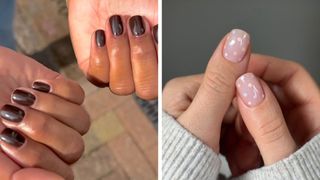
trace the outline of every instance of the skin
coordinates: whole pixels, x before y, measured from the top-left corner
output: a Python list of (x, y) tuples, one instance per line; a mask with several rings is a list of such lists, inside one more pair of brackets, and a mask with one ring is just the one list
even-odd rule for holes
[[(114, 0), (103, 0), (105, 1), (95, 0), (90, 1), (84, 0), (68, 0), (69, 16), (69, 24), (71, 37), (74, 49), (80, 69), (86, 74), (89, 80), (99, 87), (104, 87), (108, 86), (113, 93), (120, 95), (127, 95), (136, 92), (139, 97), (147, 100), (157, 98), (157, 46), (154, 41), (151, 28), (158, 24), (158, 0), (149, 1), (143, 0), (124, 1)], [(136, 15), (140, 15), (144, 17), (144, 22), (146, 29), (145, 35), (139, 37), (132, 36), (128, 23), (130, 17)], [(122, 35), (118, 37), (112, 36), (110, 28), (109, 17), (113, 15), (121, 15), (124, 31)], [(98, 29), (105, 30), (106, 36), (106, 49), (97, 51), (93, 40), (94, 32)], [(97, 83), (92, 80), (100, 80)]]
[[(86, 111), (81, 106), (84, 99), (84, 92), (78, 84), (65, 78), (59, 74), (50, 70), (33, 60), (6, 48), (0, 47), (0, 66), (9, 68), (3, 68), (0, 74), (0, 78), (2, 85), (0, 95), (0, 107), (6, 104), (10, 104), (24, 110), (25, 115), (22, 121), (17, 123), (1, 119), (0, 128), (1, 133), (5, 127), (18, 131), (25, 139), (25, 143), (19, 147), (13, 146), (3, 141), (0, 142), (1, 149), (0, 156), (0, 179), (40, 179), (46, 175), (48, 179), (73, 179), (73, 174), (70, 165), (79, 159), (83, 152), (84, 148), (84, 143), (81, 136), (88, 131), (90, 123), (89, 117)], [(16, 103), (11, 100), (12, 91), (19, 89), (29, 92), (35, 96), (36, 100), (32, 106), (24, 106)], [(47, 83), (51, 86), (51, 91), (47, 93), (34, 90), (31, 87), (34, 81), (39, 81)], [(20, 72), (24, 72), (22, 76)], [(43, 170), (37, 169), (42, 168)]]
[[(320, 132), (320, 122), (315, 120), (320, 119), (320, 114), (318, 110), (320, 103), (320, 93), (317, 85), (307, 71), (301, 66), (291, 61), (283, 60), (278, 58), (262, 55), (252, 54), (248, 66), (247, 71), (252, 72), (257, 76), (261, 78), (260, 82), (266, 95), (264, 99), (258, 106), (251, 108), (245, 105), (240, 98), (237, 97), (236, 93), (226, 113), (222, 114), (223, 118), (221, 126), (221, 135), (219, 139), (215, 132), (205, 134), (209, 137), (198, 135), (197, 132), (180, 122), (186, 128), (204, 142), (207, 139), (213, 139), (213, 142), (219, 142), (219, 148), (214, 148), (213, 150), (226, 156), (230, 168), (234, 177), (244, 173), (251, 169), (258, 168), (264, 165), (270, 165), (278, 161), (287, 157)], [(176, 78), (168, 82), (163, 91), (163, 107), (165, 111), (179, 120), (192, 104), (197, 94), (201, 92), (200, 89), (205, 80), (204, 74)], [(216, 125), (220, 121), (209, 116), (203, 119), (198, 118), (191, 124), (200, 128), (202, 124)], [(235, 84), (228, 87), (235, 90)]]

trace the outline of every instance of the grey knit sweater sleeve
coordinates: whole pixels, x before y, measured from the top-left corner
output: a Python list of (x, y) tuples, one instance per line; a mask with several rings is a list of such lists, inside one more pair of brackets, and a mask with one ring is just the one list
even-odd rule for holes
[[(172, 117), (163, 111), (162, 126), (162, 174), (163, 180), (195, 180), (216, 180), (219, 173), (221, 163), (217, 154), (193, 135), (185, 129)], [(292, 155), (270, 166), (252, 170), (240, 176), (232, 179), (247, 180), (271, 180), (275, 179), (288, 180), (299, 180), (320, 179), (320, 135), (317, 135)]]

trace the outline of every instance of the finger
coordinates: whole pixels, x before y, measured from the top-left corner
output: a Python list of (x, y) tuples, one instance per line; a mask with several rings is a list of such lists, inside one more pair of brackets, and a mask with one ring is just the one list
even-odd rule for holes
[(289, 131), (279, 105), (276, 99), (267, 85), (262, 81), (259, 82), (259, 79), (255, 77), (252, 73), (248, 73), (243, 75), (238, 79), (236, 83), (238, 95), (238, 104), (240, 112), (245, 123), (249, 131), (250, 132), (259, 148), (265, 164), (268, 165), (272, 164), (282, 159), (287, 157), (295, 151), (297, 147)]
[(79, 132), (80, 134), (84, 134), (88, 131), (90, 124), (89, 116), (83, 107), (72, 103), (54, 95), (45, 93), (28, 88), (19, 88), (14, 91), (11, 96), (12, 103), (30, 107), (34, 109), (42, 112), (54, 117), (56, 119)]
[(155, 44), (158, 49), (158, 25), (156, 25), (152, 28), (152, 32), (154, 39)]
[(129, 43), (127, 30), (123, 24), (124, 20), (121, 16), (117, 15), (109, 17), (109, 23), (106, 23), (107, 47), (110, 63), (110, 82), (109, 86), (111, 91), (116, 94), (121, 95), (128, 95), (134, 92), (134, 84), (131, 64), (130, 51), (130, 47)]
[(34, 89), (39, 91), (56, 95), (69, 101), (73, 103), (81, 105), (83, 103), (84, 99), (84, 92), (83, 90), (79, 84), (71, 80), (67, 79), (60, 75), (57, 78), (53, 79), (39, 79), (33, 82), (32, 87)]
[(14, 174), (13, 175), (11, 180), (47, 180), (64, 180), (64, 178), (52, 172), (37, 168), (26, 168), (18, 171)]
[[(308, 72), (301, 66), (294, 62), (280, 59), (273, 57), (255, 54), (251, 56), (251, 60), (248, 67), (248, 71), (253, 73), (261, 78), (266, 81), (277, 85), (281, 87), (285, 93), (288, 99), (293, 103), (298, 105), (303, 104), (311, 103), (315, 101), (319, 101), (320, 97), (319, 89), (317, 85)], [(308, 89), (308, 93), (305, 93), (305, 89)]]
[(52, 149), (56, 154), (66, 162), (70, 164), (78, 160), (82, 154), (84, 150), (84, 143), (80, 134), (74, 130), (58, 121), (52, 117), (42, 112), (25, 107), (21, 107), (21, 108), (7, 104), (1, 108), (0, 113), (2, 120), (3, 124), (7, 127), (21, 132), (33, 140), (46, 145)]
[(0, 169), (1, 167), (0, 175), (0, 179), (3, 180), (10, 180), (10, 179), (14, 173), (20, 169), (19, 165), (18, 165), (15, 163), (8, 157), (4, 154), (0, 148)]
[(215, 51), (208, 64), (203, 81), (193, 101), (187, 110), (182, 114), (178, 120), (188, 129), (196, 135), (203, 141), (210, 146), (217, 152), (219, 151), (219, 142), (221, 123), (226, 112), (230, 105), (235, 93), (235, 82), (238, 77), (246, 71), (247, 66), (250, 54), (250, 39), (248, 34), (241, 30), (232, 30), (221, 42)]
[(12, 159), (22, 167), (36, 167), (51, 171), (57, 173), (67, 179), (73, 179), (73, 174), (71, 168), (61, 160), (49, 149), (45, 146), (25, 137), (18, 132), (10, 129), (5, 129), (0, 135), (0, 144), (3, 151)]
[(100, 30), (95, 31), (94, 35), (92, 35), (91, 41), (91, 45), (90, 56), (89, 65), (87, 74), (87, 78), (90, 82), (98, 87), (107, 87), (109, 82), (109, 60), (106, 46), (105, 31), (100, 29)]
[(163, 90), (162, 100), (163, 104), (163, 108), (167, 113), (176, 118), (177, 118), (188, 108), (197, 92), (199, 88), (202, 81), (202, 75), (192, 75), (188, 76), (175, 78), (169, 81), (165, 86)]
[(157, 97), (158, 89), (158, 67), (156, 50), (155, 48), (153, 39), (150, 30), (149, 22), (140, 16), (134, 16), (129, 19), (127, 27), (131, 30), (128, 32), (129, 37), (131, 52), (131, 57), (132, 67), (136, 93), (140, 98), (144, 99), (149, 100), (153, 99)]

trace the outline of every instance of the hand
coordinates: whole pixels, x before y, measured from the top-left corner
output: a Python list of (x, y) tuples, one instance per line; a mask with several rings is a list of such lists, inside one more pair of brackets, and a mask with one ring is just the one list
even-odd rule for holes
[(105, 87), (109, 86), (112, 92), (119, 95), (128, 95), (135, 91), (138, 96), (147, 100), (156, 98), (158, 89), (157, 72), (157, 54), (156, 49), (157, 43), (157, 23), (158, 13), (157, 0), (134, 0), (130, 1), (122, 0), (69, 0), (68, 4), (69, 12), (69, 22), (71, 37), (79, 66), (86, 75), (89, 81), (99, 87)]
[(237, 99), (238, 106), (243, 120), (250, 133), (253, 137), (260, 151), (265, 165), (269, 165), (274, 163), (287, 157), (320, 132), (320, 123), (318, 120), (320, 117), (319, 106), (320, 108), (320, 97), (319, 88), (307, 71), (301, 66), (291, 61), (286, 61), (281, 59), (259, 55), (255, 55), (251, 60), (247, 71), (254, 73), (242, 75), (237, 81), (237, 88), (238, 92)]
[[(78, 84), (63, 77), (59, 74), (48, 69), (29, 58), (14, 52), (5, 48), (0, 48), (0, 65), (3, 69), (0, 73), (1, 88), (0, 97), (0, 113), (1, 117), (0, 128), (0, 144), (1, 148), (0, 157), (0, 179), (8, 180), (11, 177), (19, 177), (28, 174), (33, 178), (37, 174), (53, 174), (45, 171), (51, 171), (67, 179), (73, 179), (73, 174), (70, 165), (80, 158), (84, 149), (84, 143), (81, 136), (88, 131), (90, 122), (88, 114), (81, 106), (84, 99), (84, 92)], [(33, 167), (45, 170), (33, 169), (28, 169)]]
[[(238, 105), (238, 101), (234, 99), (223, 119), (221, 139), (220, 142), (221, 153), (226, 156), (233, 175), (234, 177), (251, 169), (257, 168), (263, 165), (259, 150), (254, 140), (260, 144), (262, 156), (266, 165), (274, 163), (290, 155), (298, 147), (302, 146), (315, 135), (319, 132), (319, 122), (312, 120), (319, 118), (319, 114), (317, 110), (319, 106), (319, 92), (316, 85), (308, 73), (299, 65), (295, 63), (267, 56), (252, 54), (250, 60), (248, 70), (268, 81), (272, 88), (274, 94), (281, 106), (286, 123), (280, 122), (281, 126), (278, 126), (280, 121), (269, 121), (260, 117), (281, 117), (281, 110), (277, 109), (278, 105), (268, 87), (265, 87), (268, 94), (263, 101), (273, 101), (270, 103), (263, 103), (257, 106), (264, 104), (271, 104), (273, 107), (261, 107), (261, 112), (252, 120), (252, 112), (243, 104)], [(203, 80), (203, 74), (173, 79), (167, 83), (163, 92), (163, 107), (165, 111), (177, 118), (187, 109), (193, 100)], [(255, 129), (266, 130), (263, 132), (272, 132), (267, 135), (261, 134), (256, 135), (253, 141), (252, 137), (243, 122), (243, 116), (250, 129), (253, 134)], [(266, 137), (274, 138), (275, 145), (282, 146), (278, 148), (272, 147), (262, 141)], [(299, 87), (308, 87), (310, 96), (301, 97), (303, 89)], [(303, 86), (295, 87), (300, 78), (304, 80)], [(299, 104), (303, 99), (308, 101), (309, 98), (313, 99), (312, 102)], [(256, 126), (263, 125), (263, 122), (271, 122), (262, 128)], [(277, 136), (277, 134), (283, 135), (286, 142), (281, 142), (282, 136)], [(245, 108), (241, 114), (238, 107)], [(283, 118), (271, 118), (274, 120), (283, 120)], [(290, 134), (287, 130), (289, 129), (294, 140), (293, 142)], [(273, 113), (277, 111), (278, 115)], [(289, 99), (288, 94), (291, 95)], [(290, 144), (284, 145), (286, 143)]]

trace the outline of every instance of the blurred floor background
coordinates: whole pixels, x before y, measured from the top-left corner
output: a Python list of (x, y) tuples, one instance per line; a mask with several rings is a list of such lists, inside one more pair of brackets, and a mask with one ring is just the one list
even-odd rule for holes
[(36, 59), (40, 62), (49, 67), (64, 74), (68, 77), (79, 82), (86, 92), (86, 99), (84, 105), (92, 119), (92, 126), (90, 132), (85, 136), (86, 148), (85, 153), (81, 160), (73, 165), (76, 180), (127, 180), (125, 179), (148, 180), (157, 179), (157, 134), (156, 130), (157, 126), (157, 101), (148, 102), (140, 100), (134, 96), (121, 97), (114, 95), (107, 89), (98, 89), (89, 83), (78, 69), (69, 36), (67, 20), (67, 11), (65, 0), (53, 0), (49, 1), (37, 0), (16, 0), (16, 10), (14, 22), (14, 31), (17, 50)]

